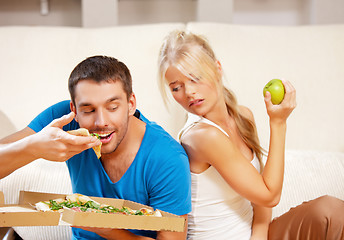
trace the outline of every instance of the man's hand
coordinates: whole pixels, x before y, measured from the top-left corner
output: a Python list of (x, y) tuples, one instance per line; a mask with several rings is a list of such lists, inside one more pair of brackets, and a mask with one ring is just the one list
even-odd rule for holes
[(99, 140), (94, 137), (88, 136), (78, 136), (72, 135), (62, 130), (62, 127), (72, 121), (75, 115), (72, 111), (71, 113), (53, 121), (39, 132), (36, 134), (32, 135), (30, 140), (32, 147), (31, 153), (37, 158), (43, 158), (49, 160), (62, 162), (67, 160), (73, 156), (89, 148), (91, 148), (101, 144)]
[[(102, 237), (107, 239), (110, 240), (120, 240), (124, 239), (128, 240), (133, 239), (140, 239), (145, 240), (152, 239), (152, 238), (136, 235), (128, 230), (122, 229), (101, 228), (85, 227), (77, 227), (75, 228), (80, 228), (87, 231), (91, 231), (94, 232)], [(186, 213), (185, 215), (181, 215), (182, 218), (183, 216), (186, 220), (184, 230), (184, 232), (157, 231), (157, 240), (185, 240), (187, 235), (187, 220), (188, 218)]]
[[(94, 232), (100, 236), (109, 240), (123, 240), (121, 239), (132, 240), (136, 239), (139, 240), (148, 240), (153, 238), (136, 235), (127, 230), (123, 229), (100, 228), (85, 227), (77, 227), (85, 230)], [(184, 233), (173, 232), (158, 232), (157, 240), (158, 239), (168, 240), (172, 240), (176, 239), (177, 240), (186, 239), (186, 238)], [(162, 237), (162, 233), (166, 234), (164, 235), (166, 236)]]
[(108, 240), (113, 240), (128, 239), (126, 240), (133, 239), (148, 240), (153, 238), (150, 238), (137, 235), (136, 235), (127, 230), (121, 229), (102, 228), (84, 227), (76, 227), (87, 231), (91, 231)]
[(60, 118), (55, 120), (39, 132), (35, 133), (31, 128), (27, 127), (22, 130), (0, 140), (0, 179), (8, 175), (17, 169), (39, 158), (43, 158), (49, 160), (62, 162), (67, 160), (73, 156), (87, 149), (102, 144), (99, 140), (94, 137), (85, 137), (72, 135), (62, 130), (62, 127), (72, 121), (75, 115), (73, 112)]

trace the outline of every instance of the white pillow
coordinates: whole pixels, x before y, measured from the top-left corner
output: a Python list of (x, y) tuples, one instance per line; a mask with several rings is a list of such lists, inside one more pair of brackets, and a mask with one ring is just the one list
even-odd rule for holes
[[(72, 189), (68, 169), (65, 163), (46, 161), (48, 160), (39, 159), (17, 170), (8, 176), (0, 180), (0, 191), (4, 191), (5, 201), (6, 204), (17, 204), (19, 200), (19, 193), (21, 190), (30, 191), (56, 193), (68, 194), (72, 193)], [(70, 226), (37, 226), (35, 227), (13, 227), (20, 237), (26, 240), (34, 240), (59, 239), (63, 240), (67, 239), (71, 239), (72, 235)]]
[(295, 150), (293, 151), (286, 151), (285, 160), (285, 174), (282, 194), (280, 202), (273, 210), (273, 218), (281, 215), (286, 212), (291, 208), (301, 204), (302, 202), (317, 198), (323, 195), (330, 195), (344, 200), (344, 153), (338, 152), (312, 151), (307, 151)]

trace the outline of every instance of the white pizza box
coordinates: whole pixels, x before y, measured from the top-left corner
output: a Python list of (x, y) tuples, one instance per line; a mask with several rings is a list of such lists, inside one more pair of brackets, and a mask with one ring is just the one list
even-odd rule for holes
[[(0, 208), (0, 227), (21, 226), (42, 226), (65, 225), (91, 227), (115, 228), (120, 229), (135, 229), (161, 231), (172, 231), (183, 232), (186, 222), (184, 218), (176, 215), (161, 211), (162, 217), (131, 215), (114, 214), (83, 212), (76, 212), (72, 210), (66, 209), (62, 213), (56, 212), (39, 212), (33, 207), (37, 202), (60, 198), (65, 198), (66, 194), (55, 194), (34, 192), (20, 191), (19, 205), (3, 205)], [(119, 199), (92, 197), (89, 197), (100, 204), (107, 204), (119, 208), (128, 207), (134, 210), (137, 210), (144, 207), (153, 210), (151, 207), (127, 200)], [(1, 210), (7, 208), (10, 210), (7, 211)], [(17, 207), (21, 209), (13, 209), (13, 207)], [(23, 211), (27, 209), (27, 213)], [(12, 207), (11, 210), (7, 207)]]

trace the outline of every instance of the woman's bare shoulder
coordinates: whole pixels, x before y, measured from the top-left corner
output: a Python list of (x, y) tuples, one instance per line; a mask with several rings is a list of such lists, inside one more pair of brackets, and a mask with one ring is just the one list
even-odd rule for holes
[(189, 156), (191, 171), (198, 173), (203, 171), (211, 165), (213, 165), (217, 159), (217, 154), (227, 150), (226, 143), (230, 145), (230, 140), (222, 131), (215, 127), (211, 125), (204, 123), (197, 123), (186, 133), (182, 136), (181, 143)]
[(207, 151), (208, 148), (206, 146), (218, 145), (218, 143), (228, 142), (230, 140), (229, 139), (222, 131), (215, 127), (211, 125), (204, 123), (197, 123), (186, 133), (185, 133), (181, 139), (181, 141), (183, 145), (187, 145), (195, 149), (200, 149), (203, 151)]

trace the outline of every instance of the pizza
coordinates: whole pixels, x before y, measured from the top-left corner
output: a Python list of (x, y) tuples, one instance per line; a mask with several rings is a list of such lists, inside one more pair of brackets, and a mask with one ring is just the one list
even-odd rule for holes
[(154, 211), (150, 209), (146, 208), (141, 208), (137, 210), (134, 210), (128, 207), (124, 206), (117, 208), (113, 206), (105, 204), (101, 204), (95, 201), (89, 197), (81, 194), (72, 194), (62, 198), (54, 199), (46, 201), (41, 201), (35, 204), (36, 209), (39, 211), (54, 211), (63, 212), (64, 209), (69, 209), (78, 212), (88, 212), (103, 213), (112, 214), (135, 215), (140, 215), (149, 216), (162, 217), (161, 212), (157, 209)]
[[(90, 134), (88, 130), (89, 129), (83, 128), (79, 128), (79, 129), (68, 131), (66, 131), (70, 134), (78, 136), (93, 136), (99, 139), (100, 139), (99, 135), (95, 133)], [(101, 154), (101, 146), (102, 144), (99, 145), (92, 148), (95, 152), (98, 158), (100, 158)]]

